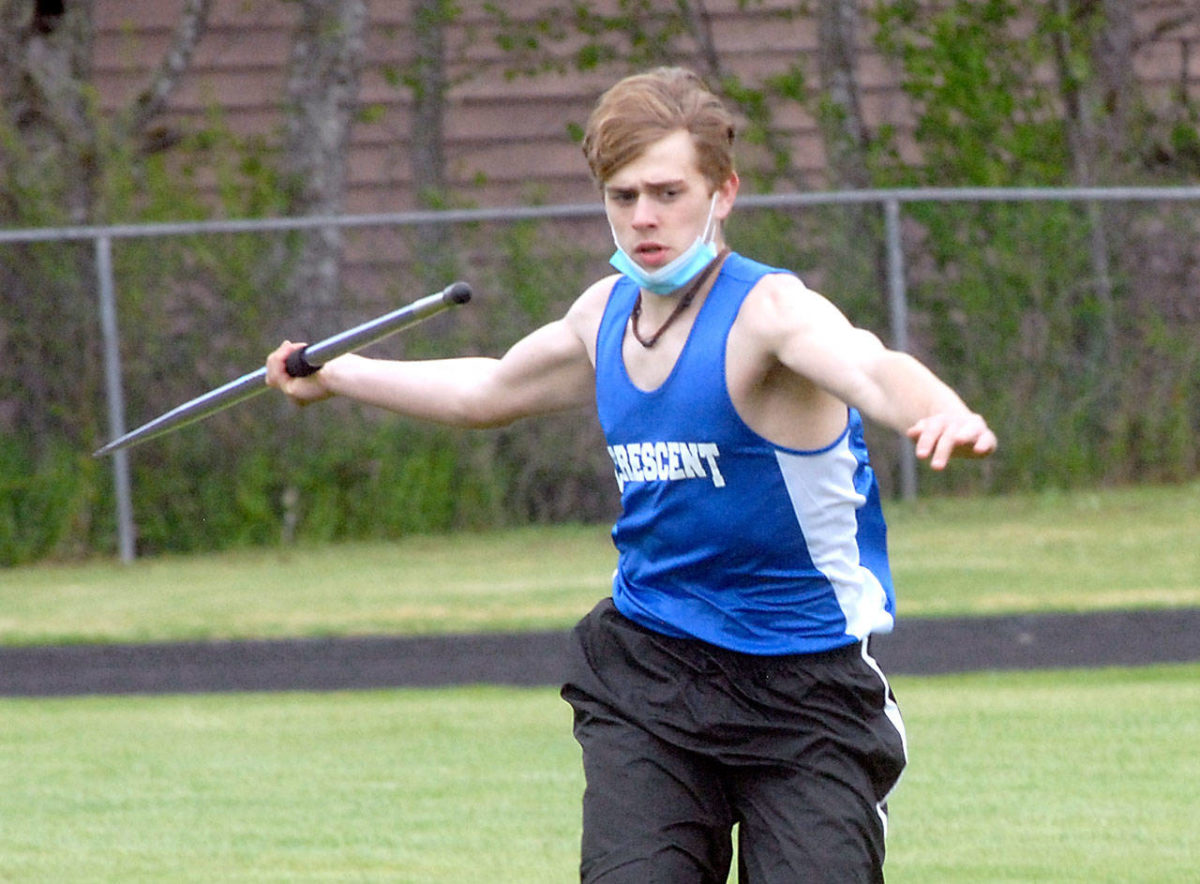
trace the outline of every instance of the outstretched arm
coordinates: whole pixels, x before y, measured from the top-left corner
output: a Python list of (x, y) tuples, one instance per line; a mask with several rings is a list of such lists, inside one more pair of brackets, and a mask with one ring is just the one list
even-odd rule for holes
[(928, 459), (932, 469), (943, 470), (951, 457), (987, 457), (997, 448), (997, 439), (982, 416), (972, 411), (953, 390), (913, 356), (886, 348), (871, 332), (853, 326), (831, 302), (790, 277), (770, 277), (772, 283), (755, 303), (756, 322), (775, 357), (793, 371), (875, 420), (913, 438), (917, 457)]
[(915, 455), (928, 460), (932, 469), (943, 470), (952, 457), (979, 458), (989, 456), (997, 446), (996, 436), (981, 415), (972, 411), (953, 390), (916, 359), (906, 354), (886, 349), (875, 338), (876, 347), (868, 344), (863, 356), (860, 395), (869, 403), (862, 406), (865, 412), (886, 421), (915, 442)]
[(350, 354), (330, 361), (316, 374), (303, 378), (290, 377), (283, 366), (288, 354), (302, 345), (284, 341), (267, 359), (267, 383), (278, 388), (303, 405), (338, 394), (407, 416), (460, 427), (488, 427), (506, 424), (522, 417), (553, 412), (587, 404), (592, 398), (594, 372), (586, 344), (586, 312), (580, 307), (583, 297), (566, 317), (536, 330), (517, 343), (501, 358), (469, 357), (419, 361), (377, 360)]

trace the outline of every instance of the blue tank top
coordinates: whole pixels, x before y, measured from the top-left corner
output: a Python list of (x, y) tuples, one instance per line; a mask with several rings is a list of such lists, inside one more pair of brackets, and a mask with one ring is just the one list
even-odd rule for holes
[(727, 390), (724, 359), (727, 337), (744, 298), (764, 274), (782, 272), (732, 253), (728, 256), (716, 282), (700, 308), (684, 348), (666, 382), (649, 393), (634, 387), (625, 370), (621, 344), (638, 289), (626, 276), (616, 281), (596, 337), (596, 391), (598, 412), (621, 495), (622, 511), (612, 530), (619, 556), (613, 584), (613, 602), (625, 616), (652, 630), (678, 637), (691, 637), (737, 651), (759, 654), (813, 653), (839, 647), (892, 628), (895, 607), (877, 482), (866, 452), (860, 415), (849, 408), (846, 429), (836, 441), (821, 450), (797, 450), (775, 445), (754, 432), (739, 418)]

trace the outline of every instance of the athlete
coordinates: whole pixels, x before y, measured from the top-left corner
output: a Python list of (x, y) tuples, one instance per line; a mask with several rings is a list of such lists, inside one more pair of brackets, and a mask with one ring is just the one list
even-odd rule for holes
[(893, 627), (895, 608), (879, 494), (863, 440), (863, 416), (912, 437), (917, 455), (940, 471), (952, 457), (987, 457), (998, 443), (985, 421), (915, 358), (886, 348), (790, 272), (763, 265), (727, 249), (722, 229), (737, 196), (733, 117), (694, 73), (665, 67), (619, 81), (598, 100), (586, 130), (583, 150), (601, 193), (616, 246), (613, 274), (589, 286), (560, 319), (534, 331), (500, 357), (397, 362), (344, 355), (305, 379), (288, 377), (283, 361), (299, 344), (285, 342), (267, 359), (267, 381), (303, 404), (339, 394), (413, 417), (464, 427), (496, 427), (520, 418), (596, 404), (623, 506), (612, 533), (619, 556), (611, 593), (575, 628), (563, 697), (571, 704), (585, 771), (581, 879), (587, 882), (726, 882), (732, 862), (732, 830), (737, 825), (740, 880), (761, 884), (882, 881), (887, 797), (907, 761), (903, 724), (889, 685), (867, 649), (867, 637)]

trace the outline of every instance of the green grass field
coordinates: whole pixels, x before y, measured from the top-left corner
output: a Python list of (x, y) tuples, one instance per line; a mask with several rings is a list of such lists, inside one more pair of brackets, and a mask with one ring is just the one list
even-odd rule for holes
[[(440, 690), (0, 700), (0, 882), (217, 881), (564, 882), (576, 879), (581, 776), (567, 708), (552, 690), (481, 687)], [(893, 798), (888, 870), (890, 884), (1023, 882), (1193, 882), (1200, 863), (1200, 837), (1193, 823), (1200, 761), (1200, 664), (1156, 667), (895, 679), (910, 736), (910, 765)], [(106, 562), (0, 571), (0, 628), (5, 643), (564, 627), (605, 591), (612, 556), (604, 529), (569, 527), (360, 546), (158, 559), (124, 567)], [(1012, 498), (931, 501), (891, 508), (894, 565), (904, 613), (930, 615), (1200, 605), (1200, 485)]]
[[(155, 558), (125, 566), (113, 561), (0, 570), (0, 644), (366, 634), (400, 634), (567, 627), (608, 592), (615, 555), (605, 526), (569, 526), (414, 538), (387, 543), (245, 551), (205, 556)], [(889, 506), (890, 542), (901, 617), (1200, 605), (1200, 483), (1184, 486), (987, 498), (929, 500)]]
[[(551, 689), (462, 688), (449, 690), (0, 701), (0, 880), (27, 882), (243, 881), (566, 882), (575, 879), (581, 777), (566, 706)], [(892, 884), (1194, 882), (1200, 855), (1200, 835), (1193, 823), (1200, 759), (1200, 664), (1146, 669), (990, 674), (896, 680), (910, 735), (910, 765), (891, 802), (888, 875)]]

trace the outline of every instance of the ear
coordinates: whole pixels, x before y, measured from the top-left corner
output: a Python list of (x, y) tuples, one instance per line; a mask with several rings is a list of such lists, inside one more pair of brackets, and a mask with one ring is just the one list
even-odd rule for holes
[(722, 185), (717, 188), (717, 200), (714, 212), (714, 218), (723, 221), (728, 217), (732, 210), (740, 185), (740, 180), (736, 172), (732, 172)]

